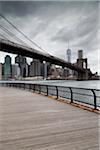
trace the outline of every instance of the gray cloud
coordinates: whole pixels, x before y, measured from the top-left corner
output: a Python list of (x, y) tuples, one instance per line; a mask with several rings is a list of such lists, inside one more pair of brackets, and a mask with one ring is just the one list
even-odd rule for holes
[[(59, 31), (58, 32), (51, 40), (54, 41), (59, 40), (57, 41), (64, 42), (69, 41), (67, 40), (74, 41), (76, 38), (78, 43), (78, 45), (85, 44), (85, 41), (87, 44), (87, 40), (91, 39), (92, 39), (94, 34), (95, 38), (97, 38), (96, 35), (97, 37), (98, 27), (98, 6), (95, 6), (95, 10), (93, 11), (94, 10), (90, 10), (93, 12), (87, 12), (90, 14), (86, 14), (88, 15), (86, 16), (85, 17), (86, 13), (82, 16), (78, 18), (76, 18), (77, 20), (76, 24), (72, 24), (74, 25), (70, 28), (67, 25)], [(81, 39), (80, 42), (78, 39)], [(89, 41), (93, 42), (91, 40)], [(90, 36), (91, 34), (91, 38)], [(85, 40), (84, 38), (85, 36)]]
[(3, 12), (4, 14), (10, 16), (8, 15), (13, 16), (17, 16), (24, 17), (22, 16), (27, 17), (25, 16), (32, 14), (30, 13), (35, 13), (37, 11), (38, 7), (39, 4), (40, 6), (40, 4), (38, 1), (37, 3), (35, 2), (29, 1), (31, 2), (25, 1), (2, 1), (0, 2), (1, 8), (0, 12)]
[[(6, 2), (0, 2), (0, 11), (3, 15), (9, 19), (19, 28), (33, 40), (39, 44), (50, 53), (59, 57), (65, 59), (66, 50), (67, 48), (67, 43), (69, 39), (70, 41), (70, 47), (72, 50), (72, 55), (73, 60), (75, 60), (77, 56), (77, 50), (80, 49), (86, 50), (85, 51), (88, 56), (91, 51), (93, 52), (100, 48), (98, 43), (100, 36), (97, 37), (99, 27), (98, 23), (99, 19), (98, 13), (99, 9), (99, 5), (100, 3), (96, 1), (97, 2), (77, 2), (72, 1), (70, 2), (60, 2), (54, 1), (56, 2), (48, 1), (50, 2), (40, 1), (28, 1), (22, 1), (10, 2), (4, 1)], [(25, 41), (26, 41), (24, 37), (23, 37), (9, 25), (2, 19), (0, 17), (0, 24), (1, 24), (6, 27), (17, 36)], [(26, 42), (31, 46), (33, 46), (28, 41)], [(1, 31), (4, 35), (8, 36), (7, 35)], [(12, 40), (10, 36), (9, 38)], [(95, 60), (96, 62), (96, 57)]]

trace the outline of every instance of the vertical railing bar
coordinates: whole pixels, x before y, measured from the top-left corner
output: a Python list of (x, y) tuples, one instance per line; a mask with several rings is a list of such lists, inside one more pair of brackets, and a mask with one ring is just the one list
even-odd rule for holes
[(58, 99), (58, 87), (56, 85), (56, 99)]
[(71, 87), (69, 87), (71, 94), (71, 102), (69, 103), (73, 103), (73, 92)]
[(47, 91), (47, 97), (48, 95), (48, 85), (46, 85)]
[(97, 107), (96, 100), (96, 95), (93, 89), (90, 90), (92, 91), (94, 98), (94, 109), (98, 108)]

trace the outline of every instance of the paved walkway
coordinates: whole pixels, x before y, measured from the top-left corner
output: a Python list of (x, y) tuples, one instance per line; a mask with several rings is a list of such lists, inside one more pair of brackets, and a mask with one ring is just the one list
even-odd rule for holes
[(16, 89), (0, 87), (0, 150), (99, 150), (99, 115), (95, 113), (75, 107), (71, 105), (62, 103), (51, 99), (45, 96), (39, 95), (31, 92), (18, 89)]

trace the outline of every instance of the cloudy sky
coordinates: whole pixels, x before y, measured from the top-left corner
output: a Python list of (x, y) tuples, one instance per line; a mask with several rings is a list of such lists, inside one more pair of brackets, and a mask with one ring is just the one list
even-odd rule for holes
[[(73, 63), (76, 61), (77, 57), (77, 52), (80, 48), (84, 50), (84, 57), (87, 57), (89, 66), (93, 72), (97, 71), (100, 73), (99, 59), (100, 51), (100, 41), (99, 43), (100, 37), (100, 25), (99, 20), (100, 2), (94, 1), (84, 2), (80, 1), (52, 2), (54, 1), (49, 2), (45, 1), (29, 1), (31, 2), (26, 1), (18, 2), (20, 1), (12, 2), (7, 1), (9, 2), (4, 1), (6, 2), (0, 2), (0, 13), (4, 16), (20, 29), (26, 35), (40, 46), (48, 53), (63, 59), (66, 59), (66, 51), (68, 47), (68, 40), (69, 42), (69, 46), (71, 50), (71, 59)], [(15, 38), (7, 34), (2, 28), (4, 27), (21, 39), (30, 46), (38, 49), (37, 47), (28, 41), (1, 17), (0, 18), (0, 36), (1, 38), (5, 38), (18, 42)], [(5, 54), (0, 52), (0, 62), (4, 62), (4, 56)]]

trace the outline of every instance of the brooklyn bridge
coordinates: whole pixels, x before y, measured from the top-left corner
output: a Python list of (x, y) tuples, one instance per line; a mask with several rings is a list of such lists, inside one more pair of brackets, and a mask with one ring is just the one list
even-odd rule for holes
[[(11, 41), (10, 40), (0, 39), (0, 51), (1, 51), (5, 52), (19, 55), (28, 57), (30, 58), (37, 59), (41, 62), (45, 61), (46, 62), (51, 62), (49, 63), (64, 67), (71, 68), (69, 69), (74, 70), (78, 72), (78, 79), (81, 80), (88, 80), (92, 74), (91, 70), (90, 72), (90, 69), (87, 68), (87, 59), (82, 59), (84, 58), (78, 59), (78, 61), (76, 65), (71, 63), (64, 60), (51, 55), (46, 53), (41, 52), (33, 48), (32, 48), (22, 45), (19, 44)], [(85, 63), (85, 68), (83, 68), (83, 63)]]

